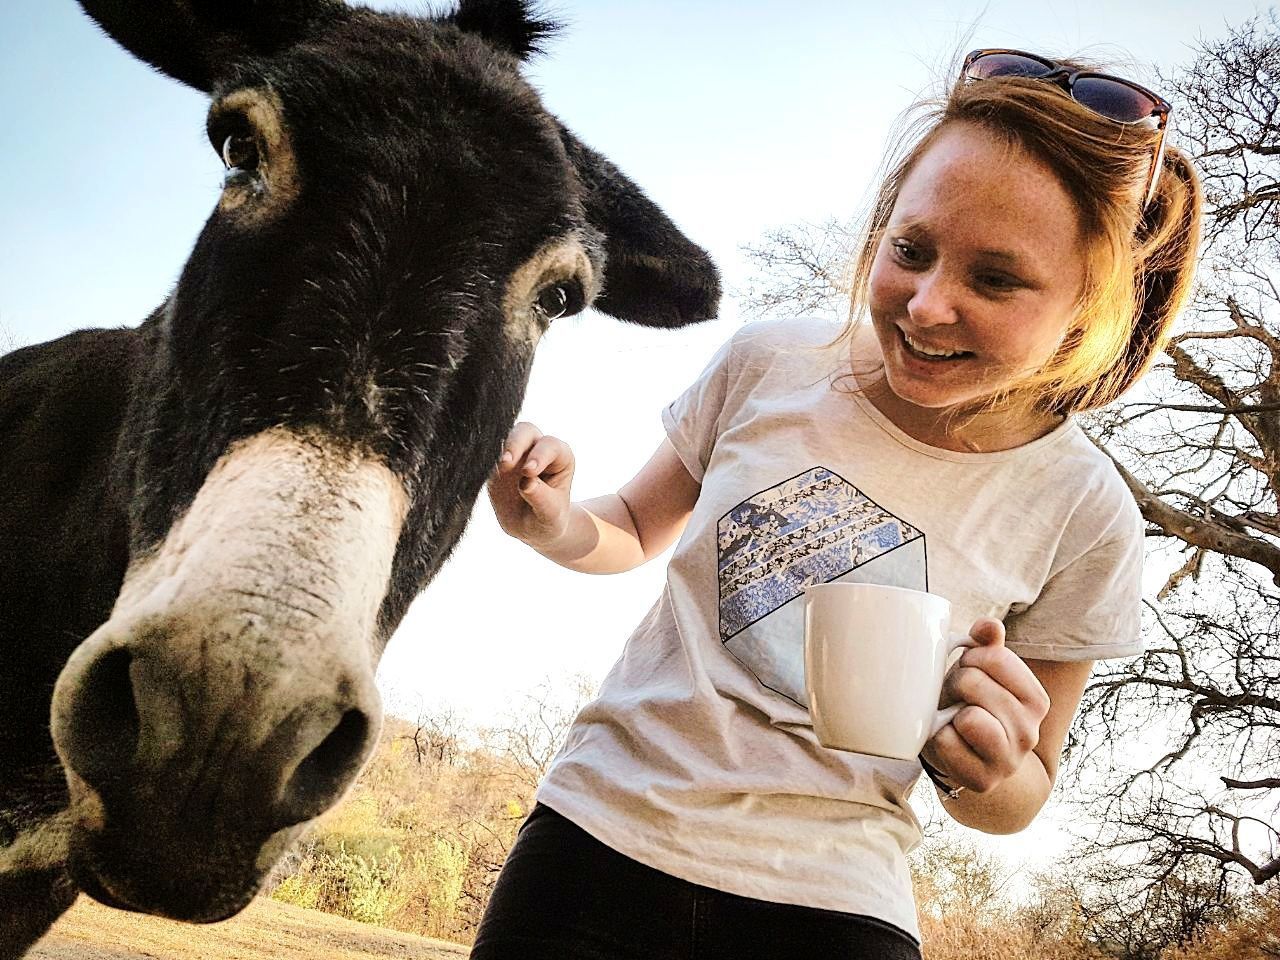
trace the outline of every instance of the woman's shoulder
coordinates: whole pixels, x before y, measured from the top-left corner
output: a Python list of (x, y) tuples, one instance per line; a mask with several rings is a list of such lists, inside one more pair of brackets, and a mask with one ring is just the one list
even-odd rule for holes
[(1085, 520), (1106, 539), (1125, 538), (1141, 534), (1142, 523), (1141, 514), (1132, 491), (1122, 473), (1122, 467), (1100, 446), (1095, 442), (1078, 422), (1074, 422), (1064, 439), (1053, 452), (1054, 470), (1075, 491), (1076, 507), (1074, 511), (1076, 521)]
[(747, 343), (760, 343), (772, 345), (799, 345), (822, 346), (835, 340), (845, 329), (845, 324), (829, 318), (816, 316), (772, 318), (744, 323), (732, 336), (733, 341)]
[(845, 326), (837, 322), (822, 317), (801, 317), (799, 318), (771, 319), (746, 323), (733, 333), (727, 346), (738, 363), (770, 366), (780, 360), (797, 360), (810, 363), (827, 347), (833, 345), (841, 336)]

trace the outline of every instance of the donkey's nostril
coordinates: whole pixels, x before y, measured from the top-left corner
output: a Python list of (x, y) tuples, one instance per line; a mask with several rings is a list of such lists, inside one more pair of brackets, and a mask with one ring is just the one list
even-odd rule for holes
[(129, 764), (137, 749), (140, 727), (139, 714), (130, 672), (133, 657), (127, 649), (117, 648), (108, 651), (91, 663), (80, 677), (73, 708), (61, 731), (60, 744), (67, 760), (78, 775), (92, 785), (102, 787), (103, 781), (119, 774)]
[(282, 792), (279, 815), (284, 826), (313, 818), (328, 808), (352, 779), (367, 755), (371, 730), (370, 720), (362, 710), (350, 709), (345, 712), (336, 726), (312, 752), (298, 765)]

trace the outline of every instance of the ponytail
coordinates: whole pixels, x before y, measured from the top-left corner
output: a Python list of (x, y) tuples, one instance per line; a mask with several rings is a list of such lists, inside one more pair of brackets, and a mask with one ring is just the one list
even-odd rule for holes
[(1133, 326), (1128, 340), (1113, 366), (1091, 383), (1062, 398), (1056, 412), (1066, 413), (1095, 409), (1117, 400), (1147, 372), (1167, 341), (1169, 332), (1192, 290), (1200, 238), (1203, 197), (1199, 178), (1187, 155), (1172, 147), (1166, 150), (1158, 190), (1142, 216), (1135, 235), (1133, 255), (1135, 289)]

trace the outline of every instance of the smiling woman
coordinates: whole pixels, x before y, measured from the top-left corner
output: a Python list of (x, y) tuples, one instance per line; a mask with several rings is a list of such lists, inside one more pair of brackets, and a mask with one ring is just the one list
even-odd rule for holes
[[(1187, 293), (1200, 217), (1197, 179), (1182, 153), (1161, 150), (1162, 130), (1098, 111), (1076, 67), (1028, 56), (1032, 75), (971, 77), (975, 57), (881, 187), (859, 261), (854, 318), (869, 312), (875, 335), (804, 320), (751, 325), (733, 336), (696, 381), (663, 412), (667, 439), (616, 494), (574, 503), (569, 496), (577, 461), (569, 445), (525, 422), (513, 429), (488, 489), (502, 528), (563, 567), (592, 574), (628, 571), (677, 542), (660, 599), (635, 631), (596, 699), (579, 713), (503, 868), (471, 956), (477, 960), (618, 960), (623, 957), (761, 960), (785, 954), (904, 960), (921, 956), (905, 854), (920, 837), (907, 801), (922, 771), (935, 783), (953, 819), (990, 833), (1014, 833), (1031, 824), (1051, 792), (1063, 742), (1094, 660), (1139, 653), (1140, 517), (1124, 482), (1070, 416), (1115, 397), (1144, 370)], [(869, 583), (935, 593), (951, 601), (951, 627), (969, 634), (942, 691), (952, 719), (929, 736), (916, 762), (826, 748), (815, 732), (806, 692), (803, 590), (828, 582)], [(897, 626), (888, 618), (860, 643), (884, 644), (896, 671), (912, 672)], [(890, 702), (876, 720), (891, 728), (903, 712)], [(1138, 89), (1115, 77), (1103, 89)]]

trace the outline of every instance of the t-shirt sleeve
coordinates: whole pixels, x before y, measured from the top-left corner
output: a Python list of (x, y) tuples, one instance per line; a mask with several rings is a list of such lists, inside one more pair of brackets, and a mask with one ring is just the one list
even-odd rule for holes
[(1010, 614), (1005, 620), (1007, 646), (1024, 658), (1070, 661), (1115, 658), (1140, 654), (1144, 649), (1141, 637), (1141, 589), (1144, 536), (1142, 517), (1131, 500), (1099, 542), (1049, 577), (1037, 599), (1020, 612)]
[(702, 483), (719, 431), (720, 419), (724, 411), (731, 373), (730, 368), (732, 357), (740, 348), (736, 335), (720, 347), (697, 380), (662, 411), (662, 418), (667, 435), (681, 461), (695, 481)]

